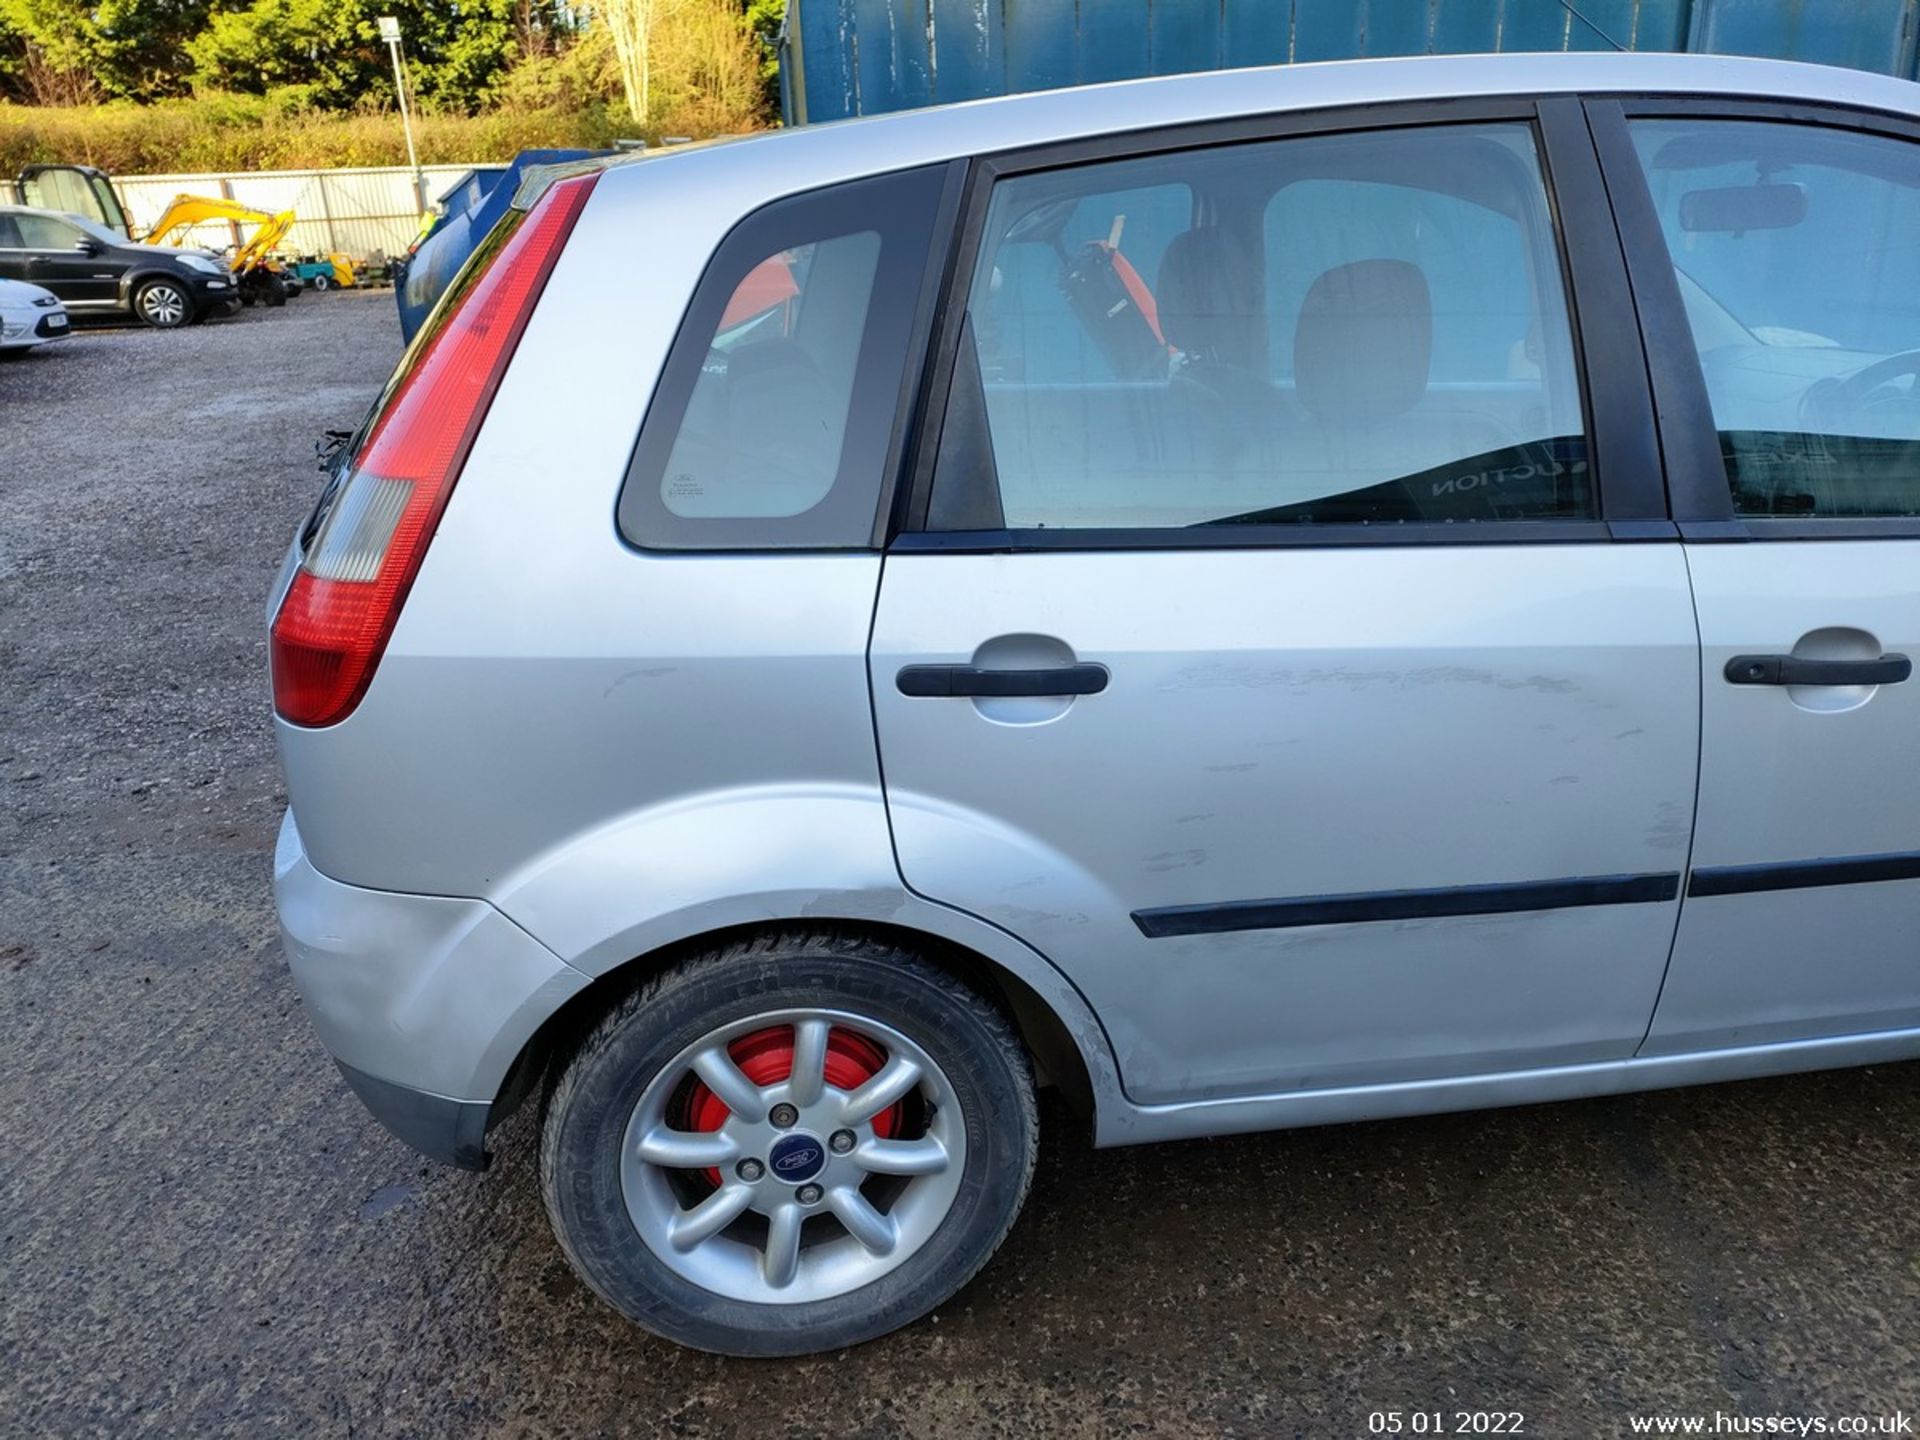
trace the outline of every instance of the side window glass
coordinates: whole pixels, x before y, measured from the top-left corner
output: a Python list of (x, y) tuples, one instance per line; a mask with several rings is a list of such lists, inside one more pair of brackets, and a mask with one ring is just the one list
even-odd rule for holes
[(13, 249), (24, 248), (23, 243), (12, 215), (0, 214), (0, 249)]
[[(1531, 127), (1517, 123), (1392, 130), (1235, 145), (1014, 177), (995, 186), (968, 306), (975, 354), (961, 357), (969, 403), (950, 410), (929, 516), (996, 514), (992, 502), (958, 503), (941, 486), (997, 483), (998, 511), (1009, 528), (1153, 528), (1258, 524), (1394, 524), (1597, 516), (1564, 284)], [(956, 446), (991, 454), (992, 465), (943, 463)], [(987, 431), (987, 441), (955, 434), (956, 416)]]
[(722, 241), (695, 293), (649, 407), (617, 512), (621, 532), (637, 546), (673, 549), (860, 548), (871, 546), (909, 363), (909, 347), (946, 171), (939, 167), (867, 180), (778, 201), (747, 217)]
[(1736, 512), (1756, 518), (1920, 515), (1920, 292), (1913, 283), (1920, 250), (1920, 148), (1908, 142), (1849, 131), (1767, 121), (1662, 119), (1630, 121), (1633, 140), (1655, 202), (1706, 383)]
[(1150, 284), (1172, 239), (1192, 224), (1192, 196), (1183, 183), (1063, 197), (1045, 213), (1009, 233), (989, 272), (987, 297), (973, 312), (983, 374), (990, 381), (1039, 385), (1122, 379), (1165, 370), (1166, 352)]
[[(1420, 267), (1434, 298), (1429, 383), (1431, 389), (1499, 380), (1540, 381), (1548, 355), (1539, 330), (1543, 321), (1533, 293), (1533, 259), (1528, 252), (1526, 229), (1511, 217), (1465, 197), (1400, 185), (1359, 181), (1307, 180), (1285, 187), (1266, 208), (1264, 235), (1271, 286), (1268, 309), (1273, 378), (1280, 383), (1295, 383), (1298, 319), (1317, 278), (1359, 253), (1398, 260)], [(1555, 334), (1554, 358), (1571, 358), (1562, 325)]]
[(44, 250), (71, 250), (82, 238), (81, 231), (53, 217), (16, 213), (15, 218), (25, 248)]
[(662, 500), (670, 512), (681, 517), (773, 518), (800, 515), (822, 502), (835, 481), (880, 246), (877, 232), (863, 231), (775, 253), (756, 264), (732, 291), (702, 366), (660, 483)]

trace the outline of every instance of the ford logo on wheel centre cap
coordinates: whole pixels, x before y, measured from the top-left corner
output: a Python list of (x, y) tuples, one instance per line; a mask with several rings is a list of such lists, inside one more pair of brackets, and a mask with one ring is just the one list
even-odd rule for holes
[(776, 1176), (783, 1181), (798, 1184), (812, 1179), (822, 1168), (826, 1153), (820, 1142), (807, 1135), (788, 1135), (774, 1145), (769, 1155), (769, 1165)]

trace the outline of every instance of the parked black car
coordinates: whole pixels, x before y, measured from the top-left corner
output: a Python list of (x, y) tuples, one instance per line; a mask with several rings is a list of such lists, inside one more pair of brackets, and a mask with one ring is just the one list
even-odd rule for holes
[(156, 328), (174, 328), (238, 309), (240, 302), (234, 279), (224, 264), (204, 252), (138, 244), (80, 216), (21, 206), (0, 206), (0, 277), (33, 283), (57, 295), (75, 317), (128, 315)]

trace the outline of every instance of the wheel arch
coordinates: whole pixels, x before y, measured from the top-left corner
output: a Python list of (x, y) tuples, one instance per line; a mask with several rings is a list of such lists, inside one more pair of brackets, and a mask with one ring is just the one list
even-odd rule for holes
[(167, 265), (150, 264), (132, 266), (122, 275), (120, 283), (121, 303), (131, 309), (135, 297), (142, 288), (156, 280), (167, 280), (176, 284), (192, 305), (194, 299), (191, 285)]
[(487, 1120), (491, 1129), (547, 1084), (601, 1018), (647, 980), (680, 961), (757, 933), (806, 931), (861, 936), (910, 949), (978, 992), (1005, 1012), (1034, 1063), (1037, 1079), (1058, 1089), (1078, 1116), (1092, 1121), (1110, 1090), (1117, 1094), (1118, 1079), (1107, 1038), (1081, 1000), (1074, 1016), (1062, 1015), (1059, 993), (1044, 996), (1030, 979), (976, 947), (928, 928), (886, 920), (813, 916), (743, 922), (687, 935), (612, 967), (566, 1001), (531, 1034), (508, 1069)]
[(173, 285), (179, 292), (186, 305), (186, 324), (191, 324), (206, 313), (206, 308), (192, 284), (170, 268), (162, 265), (149, 265), (136, 269), (131, 269), (122, 277), (119, 305), (134, 320), (141, 320), (138, 302), (141, 292), (156, 282), (164, 281)]

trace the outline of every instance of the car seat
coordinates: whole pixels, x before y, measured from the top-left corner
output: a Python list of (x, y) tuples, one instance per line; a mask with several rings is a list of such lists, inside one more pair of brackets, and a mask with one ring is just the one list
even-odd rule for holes
[(1223, 227), (1198, 226), (1175, 237), (1162, 257), (1156, 290), (1159, 323), (1166, 341), (1182, 353), (1171, 382), (1175, 391), (1196, 413), (1197, 424), (1219, 468), (1234, 468), (1268, 436), (1276, 404), (1274, 388), (1256, 367), (1262, 344), (1261, 279), (1252, 253)]
[[(1304, 298), (1294, 333), (1295, 392), (1309, 419), (1289, 441), (1289, 465), (1304, 492), (1331, 495), (1393, 482), (1512, 445), (1513, 437), (1489, 415), (1427, 404), (1433, 348), (1433, 302), (1426, 275), (1416, 264), (1398, 259), (1365, 259), (1334, 266), (1317, 277)], [(1408, 491), (1409, 518), (1445, 518), (1461, 509), (1456, 498), (1417, 493), (1418, 485)], [(1471, 514), (1485, 513), (1490, 498), (1482, 493), (1467, 502)]]

